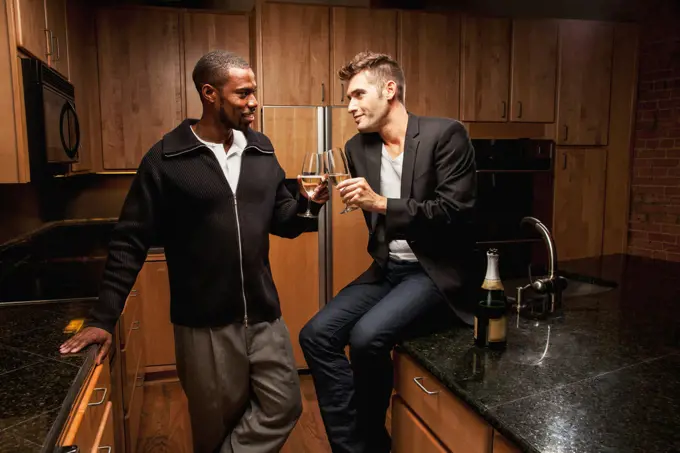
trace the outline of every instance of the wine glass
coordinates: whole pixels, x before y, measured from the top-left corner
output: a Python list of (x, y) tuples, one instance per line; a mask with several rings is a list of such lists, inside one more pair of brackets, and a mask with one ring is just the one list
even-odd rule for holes
[(312, 213), (310, 209), (312, 201), (311, 200), (315, 190), (319, 185), (323, 183), (324, 176), (323, 173), (323, 155), (318, 152), (306, 152), (304, 158), (301, 172), (298, 179), (300, 190), (306, 192), (308, 199), (307, 210), (303, 213), (298, 213), (298, 216), (308, 218), (316, 218), (317, 216)]
[[(324, 153), (325, 155), (326, 166), (329, 177), (333, 185), (336, 186), (343, 181), (351, 178), (347, 157), (343, 149), (341, 148), (332, 148)], [(355, 206), (350, 206), (345, 203), (345, 207), (341, 214), (353, 211), (359, 208)]]

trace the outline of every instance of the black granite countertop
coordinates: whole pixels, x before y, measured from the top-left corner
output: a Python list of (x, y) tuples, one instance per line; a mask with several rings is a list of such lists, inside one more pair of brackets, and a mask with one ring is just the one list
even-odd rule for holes
[(33, 452), (52, 452), (77, 395), (94, 363), (96, 347), (91, 347), (81, 353), (64, 356), (58, 352), (59, 345), (70, 336), (63, 331), (71, 319), (85, 318), (92, 302), (72, 301), (57, 303), (37, 303), (22, 305), (0, 304), (0, 453)]
[(618, 283), (617, 287), (606, 292), (564, 300), (564, 317), (538, 322), (510, 315), (507, 348), (503, 353), (473, 347), (472, 329), (464, 327), (450, 328), (404, 342), (400, 347), (481, 415), (500, 432), (526, 451), (538, 453), (629, 452), (680, 452), (680, 313), (680, 264), (622, 255), (562, 263), (563, 270)]

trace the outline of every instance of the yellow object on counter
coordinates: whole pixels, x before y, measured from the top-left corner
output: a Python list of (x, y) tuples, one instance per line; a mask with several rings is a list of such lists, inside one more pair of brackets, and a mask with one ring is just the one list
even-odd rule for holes
[(84, 324), (84, 319), (82, 318), (78, 318), (70, 321), (66, 327), (64, 329), (64, 333), (69, 334), (74, 334), (80, 331), (82, 328)]

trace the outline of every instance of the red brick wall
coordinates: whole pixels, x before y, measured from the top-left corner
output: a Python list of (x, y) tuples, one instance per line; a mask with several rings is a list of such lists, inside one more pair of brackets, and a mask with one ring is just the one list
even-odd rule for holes
[(635, 132), (628, 253), (675, 261), (680, 261), (680, 20), (667, 20), (646, 21), (641, 30), (641, 39), (637, 115)]

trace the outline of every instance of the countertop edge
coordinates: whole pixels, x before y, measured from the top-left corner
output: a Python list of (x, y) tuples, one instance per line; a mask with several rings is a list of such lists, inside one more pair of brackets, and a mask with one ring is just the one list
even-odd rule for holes
[(402, 345), (398, 345), (396, 350), (407, 355), (411, 358), (420, 366), (426, 370), (431, 374), (455, 396), (459, 398), (477, 414), (483, 418), (493, 428), (513, 443), (525, 453), (542, 453), (531, 444), (508, 427), (496, 417), (492, 410), (482, 404), (474, 398), (467, 392), (458, 386), (449, 384), (439, 376), (440, 374), (437, 370), (420, 360), (416, 353), (412, 353), (407, 346)]
[(81, 366), (64, 400), (57, 416), (46, 436), (40, 451), (42, 453), (55, 453), (59, 450), (57, 443), (67, 421), (76, 399), (80, 393), (83, 385), (90, 374), (94, 366), (97, 353), (99, 349), (99, 345), (90, 345), (85, 352), (85, 361)]

